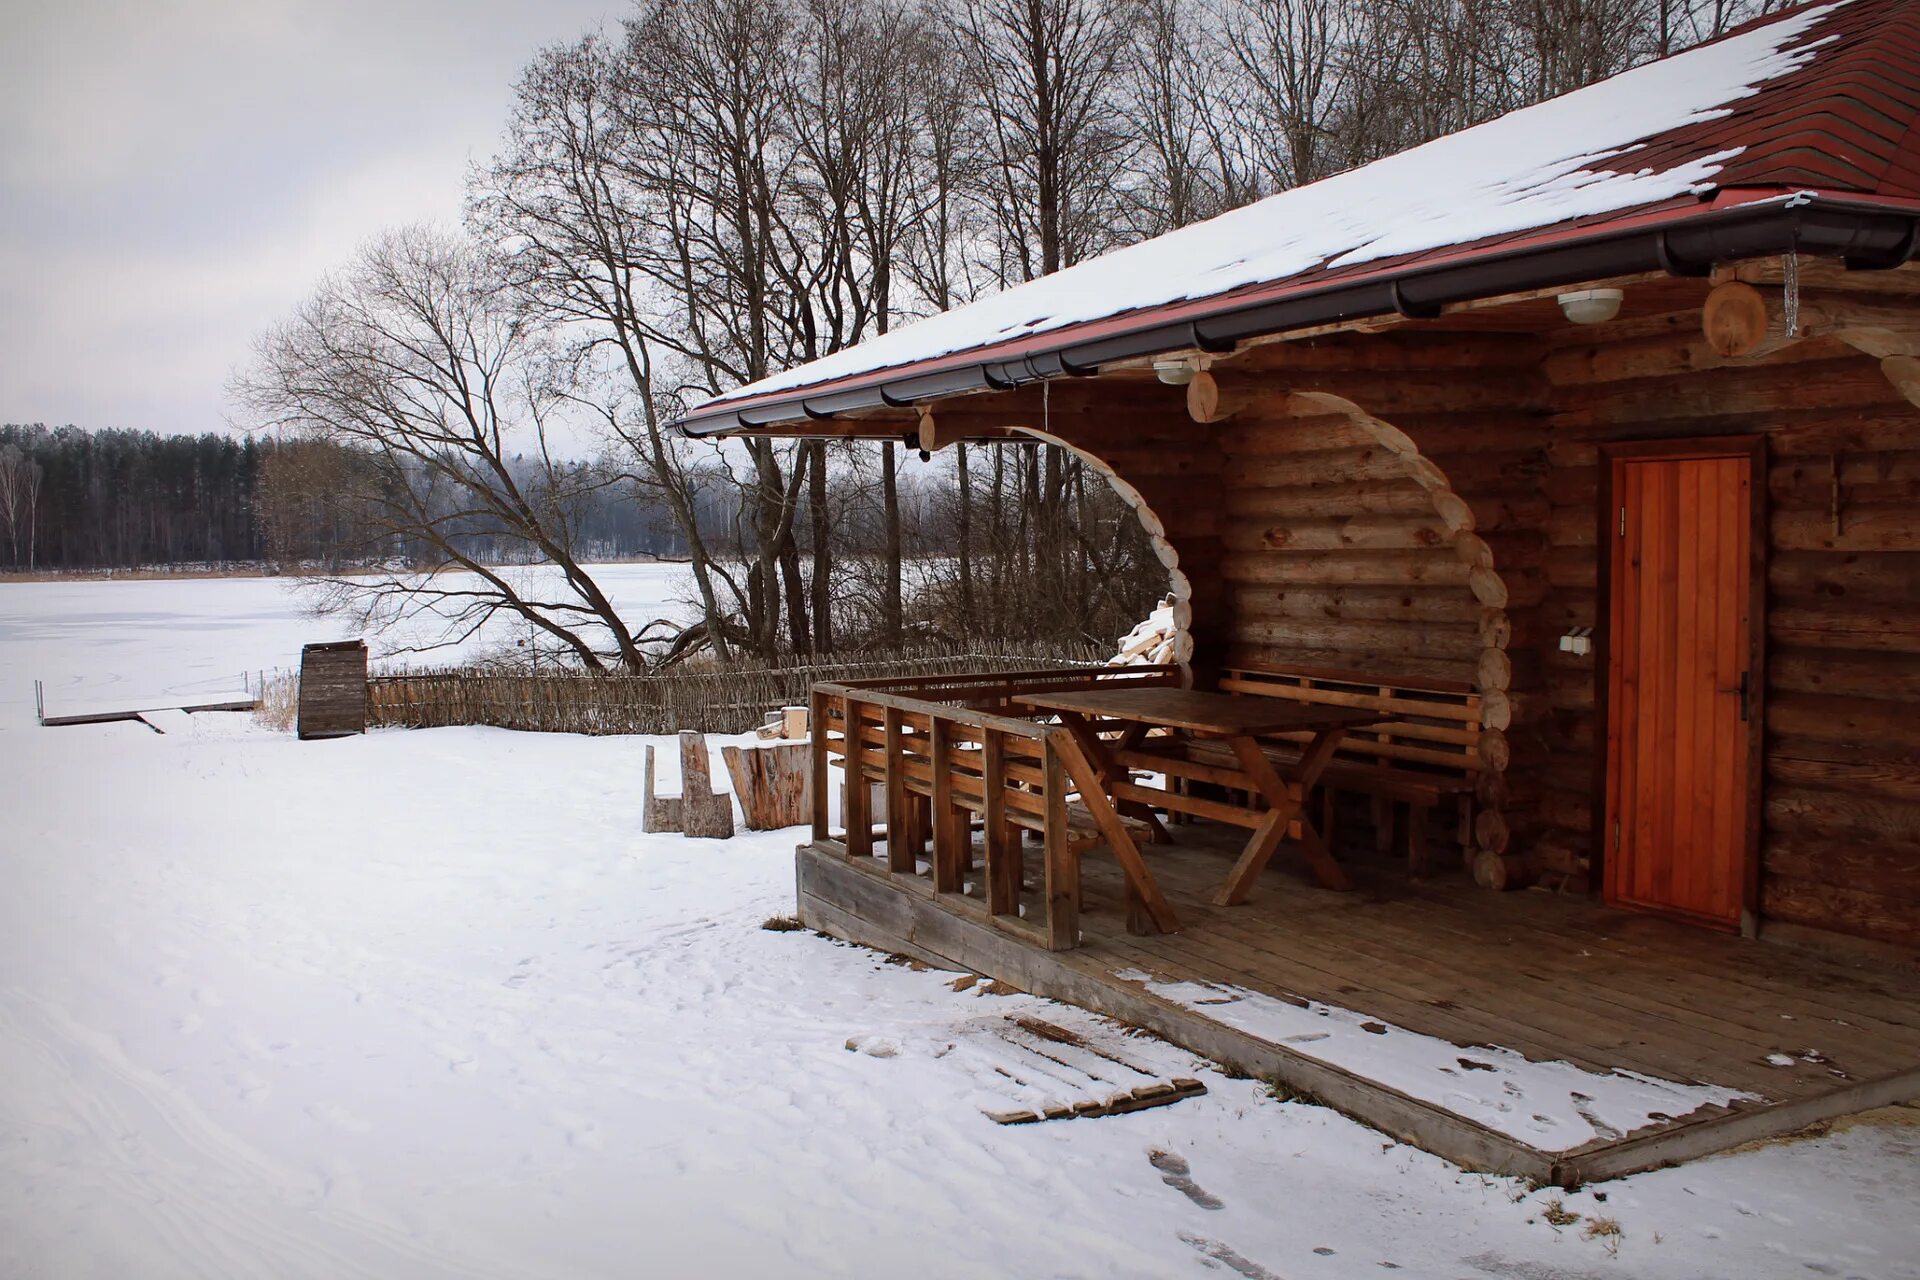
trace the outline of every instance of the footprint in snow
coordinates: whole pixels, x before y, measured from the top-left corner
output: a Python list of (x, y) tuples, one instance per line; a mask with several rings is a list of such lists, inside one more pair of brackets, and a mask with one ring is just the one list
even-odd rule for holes
[(447, 1070), (458, 1075), (471, 1075), (477, 1072), (478, 1068), (477, 1058), (474, 1054), (458, 1048), (443, 1045), (438, 1047), (437, 1052), (447, 1059)]
[(1187, 1160), (1176, 1153), (1156, 1150), (1149, 1153), (1149, 1160), (1153, 1167), (1161, 1173), (1163, 1183), (1180, 1191), (1198, 1206), (1210, 1210), (1224, 1209), (1224, 1202), (1218, 1197), (1206, 1191), (1192, 1179), (1190, 1166)]
[(1282, 1280), (1277, 1274), (1220, 1242), (1188, 1232), (1181, 1232), (1178, 1238), (1200, 1253), (1207, 1266), (1217, 1269), (1223, 1267), (1249, 1280)]

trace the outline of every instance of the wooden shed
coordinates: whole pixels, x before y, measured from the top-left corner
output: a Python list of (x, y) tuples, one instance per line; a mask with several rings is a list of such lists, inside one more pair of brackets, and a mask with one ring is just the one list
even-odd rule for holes
[[(1093, 462), (1135, 505), (1169, 569), (1181, 631), (1177, 666), (1092, 678), (1059, 673), (837, 685), (816, 690), (816, 829), (798, 856), (802, 918), (844, 936), (983, 971), (1150, 1026), (1200, 1051), (1273, 1073), (1390, 1131), (1467, 1163), (1566, 1179), (1621, 1173), (1920, 1092), (1920, 226), (1920, 8), (1894, 0), (1799, 8), (1596, 86), (1028, 284), (708, 402), (687, 418), (689, 433), (1060, 442)], [(1423, 1033), (1611, 1071), (1720, 1083), (1751, 1096), (1565, 1149), (1519, 1140), (1166, 998), (1142, 974), (1341, 1005)], [(827, 771), (847, 766), (885, 787), (884, 817), (852, 786), (843, 824), (829, 823)], [(1260, 709), (1243, 713), (1168, 692), (1226, 694)]]
[(354, 735), (366, 732), (368, 705), (368, 656), (365, 641), (355, 640), (310, 644), (303, 647), (298, 691), (296, 732), (299, 740), (322, 739)]

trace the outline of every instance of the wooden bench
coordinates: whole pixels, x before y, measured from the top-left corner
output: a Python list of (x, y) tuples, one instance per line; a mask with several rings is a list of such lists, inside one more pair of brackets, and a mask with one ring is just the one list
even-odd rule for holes
[[(1483, 766), (1479, 745), (1482, 731), (1479, 695), (1470, 684), (1432, 680), (1410, 681), (1357, 671), (1269, 666), (1228, 668), (1218, 685), (1222, 692), (1359, 708), (1384, 713), (1381, 724), (1348, 732), (1320, 779), (1323, 801), (1321, 835), (1332, 844), (1335, 792), (1366, 795), (1374, 799), (1376, 835), (1383, 850), (1392, 848), (1397, 824), (1411, 875), (1425, 872), (1429, 816), (1434, 808), (1450, 800), (1458, 807), (1458, 836), (1464, 862), (1471, 863), (1475, 785)], [(1269, 752), (1280, 759), (1292, 759), (1298, 752), (1279, 740)], [(1405, 812), (1405, 822), (1395, 824), (1396, 811)], [(1203, 754), (1212, 745), (1201, 743), (1195, 748)]]

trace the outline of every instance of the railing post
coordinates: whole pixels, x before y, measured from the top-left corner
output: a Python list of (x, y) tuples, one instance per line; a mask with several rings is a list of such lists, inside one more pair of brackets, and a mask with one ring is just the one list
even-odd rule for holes
[(865, 725), (862, 704), (849, 692), (842, 702), (846, 749), (844, 776), (845, 784), (843, 815), (846, 826), (846, 849), (849, 857), (870, 857), (872, 853), (871, 787), (865, 772)]
[(1079, 945), (1080, 868), (1078, 858), (1070, 845), (1066, 801), (1067, 783), (1063, 766), (1050, 734), (1043, 742), (1043, 767), (1045, 802), (1044, 848), (1045, 930), (1049, 949), (1056, 951), (1073, 949)]
[(886, 784), (886, 830), (888, 869), (897, 874), (913, 874), (918, 870), (911, 835), (914, 825), (909, 809), (906, 771), (904, 767), (904, 730), (902, 713), (896, 706), (886, 706), (883, 710), (884, 740), (883, 767)]
[(953, 725), (946, 719), (936, 714), (930, 721), (930, 758), (932, 771), (933, 885), (936, 893), (956, 893), (963, 890), (966, 852), (970, 844), (970, 824), (954, 802), (952, 747)]
[(1021, 851), (1018, 834), (1007, 821), (1005, 739), (1002, 730), (986, 729), (982, 746), (986, 861), (985, 873), (987, 905), (990, 915), (1016, 914), (1019, 900)]
[(810, 691), (809, 723), (811, 744), (810, 772), (812, 833), (814, 841), (827, 841), (831, 836), (829, 784), (830, 774), (830, 753), (828, 715), (830, 703), (826, 694), (817, 686)]

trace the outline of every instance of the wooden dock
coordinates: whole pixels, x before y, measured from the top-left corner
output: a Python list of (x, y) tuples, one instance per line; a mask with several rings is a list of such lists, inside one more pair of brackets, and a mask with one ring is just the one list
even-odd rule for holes
[[(1891, 962), (1842, 960), (1710, 932), (1541, 890), (1491, 896), (1456, 877), (1415, 883), (1393, 867), (1349, 863), (1361, 890), (1345, 894), (1312, 887), (1295, 868), (1269, 871), (1246, 906), (1218, 908), (1210, 900), (1229, 864), (1234, 833), (1196, 824), (1178, 828), (1179, 846), (1152, 848), (1154, 870), (1184, 921), (1181, 933), (1147, 937), (1129, 935), (1117, 867), (1098, 851), (1085, 858), (1081, 946), (1047, 952), (944, 897), (940, 904), (914, 880), (885, 874), (883, 859), (849, 860), (834, 840), (803, 845), (797, 853), (799, 914), (810, 927), (940, 966), (972, 971), (1145, 1028), (1225, 1066), (1269, 1079), (1466, 1167), (1571, 1186), (1691, 1159), (1865, 1109), (1920, 1098), (1920, 974)], [(1707, 1107), (1565, 1150), (1541, 1150), (1469, 1117), (1154, 994), (1160, 983), (1194, 982), (1331, 1005), (1460, 1046), (1501, 1046), (1537, 1062), (1562, 1061), (1592, 1072), (1628, 1071), (1668, 1081), (1704, 1083), (1752, 1093), (1759, 1100)]]
[(144, 719), (146, 715), (168, 712), (200, 713), (205, 712), (247, 712), (257, 709), (257, 698), (232, 699), (200, 703), (179, 703), (166, 705), (50, 716), (45, 713), (44, 688), (42, 682), (35, 680), (35, 705), (37, 722), (42, 727), (59, 727), (137, 721), (159, 732), (164, 732)]

